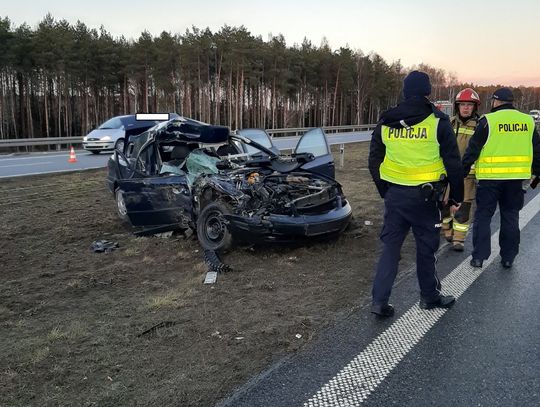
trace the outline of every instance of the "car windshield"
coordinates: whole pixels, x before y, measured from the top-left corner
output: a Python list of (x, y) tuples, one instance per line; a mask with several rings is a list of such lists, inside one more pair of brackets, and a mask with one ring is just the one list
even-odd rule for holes
[(121, 120), (119, 118), (115, 117), (108, 120), (99, 126), (98, 129), (119, 129), (123, 128), (123, 124)]

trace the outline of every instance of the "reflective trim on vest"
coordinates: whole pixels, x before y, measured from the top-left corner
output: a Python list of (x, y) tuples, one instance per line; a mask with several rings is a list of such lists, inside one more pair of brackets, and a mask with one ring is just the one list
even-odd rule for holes
[(488, 125), (489, 132), (487, 140), (476, 163), (476, 176), (478, 180), (487, 179), (499, 180), (514, 179), (527, 179), (531, 177), (531, 171), (533, 155), (532, 146), (532, 137), (535, 126), (532, 117), (513, 109), (505, 109), (485, 115)]
[[(480, 168), (476, 170), (476, 174), (518, 174), (522, 173), (526, 175), (526, 174), (530, 174), (532, 168), (528, 167), (499, 167), (497, 168)], [(523, 179), (530, 178), (530, 175), (528, 175)]]
[(384, 160), (380, 167), (380, 173), (381, 179), (400, 185), (414, 186), (429, 182), (439, 181), (442, 175), (446, 175), (445, 168), (439, 152), (439, 146), (437, 138), (437, 131), (439, 119), (432, 113), (420, 123), (406, 128), (392, 128), (382, 125), (381, 130), (381, 136), (386, 148), (386, 152)]
[(487, 157), (479, 158), (478, 162), (483, 163), (502, 163), (527, 162), (531, 162), (531, 158), (527, 156), (500, 156), (496, 157)]
[(458, 134), (464, 134), (462, 135), (472, 136), (474, 133), (474, 129), (470, 129), (465, 127), (460, 127), (458, 130)]

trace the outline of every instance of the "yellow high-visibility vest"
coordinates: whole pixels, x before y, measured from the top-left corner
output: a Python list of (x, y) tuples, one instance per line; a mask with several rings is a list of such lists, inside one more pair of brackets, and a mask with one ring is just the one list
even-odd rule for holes
[(381, 131), (382, 140), (386, 147), (386, 152), (384, 160), (380, 167), (380, 173), (381, 179), (400, 185), (415, 186), (430, 182), (439, 181), (446, 172), (443, 162), (440, 156), (439, 145), (437, 138), (437, 131), (439, 120), (432, 114), (421, 122), (408, 128), (397, 129), (382, 125)]
[(476, 178), (480, 180), (485, 179), (498, 180), (521, 179), (530, 179), (533, 156), (532, 138), (535, 124), (532, 117), (513, 109), (505, 109), (485, 115), (488, 125), (488, 138), (476, 163)]

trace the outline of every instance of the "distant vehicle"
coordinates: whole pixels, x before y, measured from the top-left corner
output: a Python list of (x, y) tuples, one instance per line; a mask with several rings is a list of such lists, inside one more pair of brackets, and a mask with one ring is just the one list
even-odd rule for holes
[(529, 113), (533, 118), (536, 123), (540, 122), (540, 110), (538, 110), (534, 109), (536, 110), (531, 110)]
[(164, 122), (130, 140), (124, 153), (116, 150), (109, 160), (107, 181), (110, 191), (114, 194), (120, 218), (138, 229), (137, 234), (153, 234), (171, 230), (191, 228), (195, 231), (202, 246), (206, 249), (219, 251), (228, 249), (237, 241), (292, 241), (302, 238), (322, 237), (338, 234), (346, 228), (352, 215), (351, 207), (344, 195), (341, 186), (335, 179), (334, 163), (324, 131), (320, 128), (312, 129), (303, 135), (291, 156), (281, 156), (264, 130), (248, 129), (231, 134), (228, 127), (208, 125), (185, 117)]
[(450, 117), (453, 116), (453, 103), (450, 101), (435, 101), (434, 104), (438, 109)]
[[(94, 154), (98, 154), (103, 151), (116, 149), (120, 151), (124, 151), (124, 146), (129, 138), (131, 136), (140, 134), (159, 123), (159, 121), (151, 120), (136, 120), (136, 115), (125, 115), (114, 117), (106, 121), (83, 138), (83, 149), (91, 152)], [(169, 113), (169, 119), (181, 117), (175, 113)]]

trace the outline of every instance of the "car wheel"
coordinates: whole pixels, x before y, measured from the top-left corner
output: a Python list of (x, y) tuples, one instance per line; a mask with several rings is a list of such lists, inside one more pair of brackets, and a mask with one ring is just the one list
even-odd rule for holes
[(125, 139), (122, 138), (118, 139), (115, 145), (115, 149), (123, 153), (124, 149), (124, 140)]
[(123, 191), (119, 188), (118, 187), (115, 191), (115, 199), (117, 208), (117, 212), (119, 217), (123, 222), (128, 223), (129, 223), (129, 218), (127, 214), (127, 210), (125, 202), (123, 195)]
[(95, 151), (97, 150), (89, 150), (92, 154), (96, 154), (94, 155), (100, 154), (100, 151), (99, 150)]
[(232, 246), (232, 237), (228, 229), (226, 220), (223, 215), (232, 213), (230, 206), (222, 201), (218, 201), (208, 204), (201, 212), (197, 220), (197, 232), (198, 238), (202, 246), (206, 249), (217, 251), (224, 251), (228, 249)]

